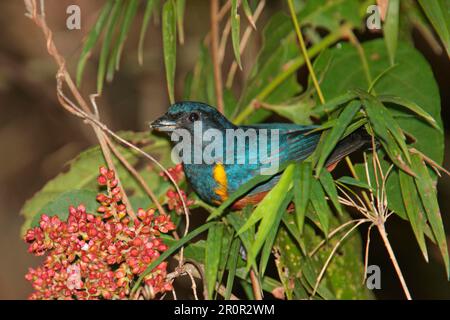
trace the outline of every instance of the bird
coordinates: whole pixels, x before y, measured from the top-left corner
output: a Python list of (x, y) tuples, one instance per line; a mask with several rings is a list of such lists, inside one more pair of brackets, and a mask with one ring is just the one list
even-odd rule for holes
[[(262, 123), (251, 125), (235, 125), (215, 108), (205, 103), (193, 101), (183, 101), (172, 104), (166, 113), (149, 124), (150, 129), (162, 132), (179, 140), (183, 137), (189, 141), (183, 141), (186, 148), (180, 153), (183, 169), (188, 183), (201, 200), (213, 206), (219, 206), (242, 185), (263, 172), (269, 163), (275, 163), (282, 168), (286, 163), (303, 161), (314, 152), (319, 142), (322, 132), (316, 129), (318, 125), (302, 125), (290, 123)], [(339, 161), (351, 153), (359, 149), (370, 146), (370, 136), (362, 128), (355, 131), (339, 142), (328, 158), (325, 165), (329, 171), (333, 170)], [(267, 180), (257, 185), (245, 195), (235, 201), (230, 207), (235, 210), (239, 210), (249, 205), (257, 205), (279, 180), (282, 172), (278, 172)], [(229, 132), (234, 133), (244, 134), (243, 138), (250, 138), (245, 133), (256, 133), (256, 141), (266, 133), (266, 144), (258, 144), (257, 148), (252, 148), (251, 143), (242, 145), (232, 144), (226, 137)], [(213, 140), (210, 136), (215, 136), (216, 148), (210, 152), (210, 159), (194, 158), (212, 148)], [(261, 155), (260, 151), (264, 146), (269, 150)], [(210, 139), (202, 139), (209, 132)], [(218, 134), (226, 138), (219, 139)], [(186, 134), (192, 138), (187, 139)]]

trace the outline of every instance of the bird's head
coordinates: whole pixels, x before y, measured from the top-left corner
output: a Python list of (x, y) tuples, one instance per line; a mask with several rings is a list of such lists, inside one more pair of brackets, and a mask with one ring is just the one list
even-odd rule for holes
[(165, 132), (169, 134), (176, 129), (185, 129), (192, 133), (194, 129), (194, 123), (200, 120), (204, 131), (211, 128), (221, 130), (230, 128), (234, 128), (234, 125), (230, 122), (216, 109), (205, 103), (186, 101), (176, 103), (170, 106), (167, 112), (162, 116), (149, 124), (150, 128), (159, 131)]

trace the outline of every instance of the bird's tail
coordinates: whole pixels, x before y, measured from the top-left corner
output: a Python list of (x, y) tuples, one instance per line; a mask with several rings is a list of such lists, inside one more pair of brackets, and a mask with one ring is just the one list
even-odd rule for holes
[(339, 161), (348, 155), (360, 149), (365, 149), (371, 147), (372, 143), (372, 139), (365, 129), (361, 128), (352, 133), (348, 136), (339, 142), (332, 153), (329, 157), (326, 163), (326, 167), (333, 169)]

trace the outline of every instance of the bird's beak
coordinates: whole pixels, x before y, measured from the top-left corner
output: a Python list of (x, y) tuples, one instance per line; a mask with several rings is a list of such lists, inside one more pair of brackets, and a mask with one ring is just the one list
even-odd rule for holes
[(150, 129), (160, 131), (171, 131), (175, 130), (177, 126), (176, 121), (172, 120), (167, 117), (167, 115), (163, 115), (163, 116), (150, 123), (149, 124)]

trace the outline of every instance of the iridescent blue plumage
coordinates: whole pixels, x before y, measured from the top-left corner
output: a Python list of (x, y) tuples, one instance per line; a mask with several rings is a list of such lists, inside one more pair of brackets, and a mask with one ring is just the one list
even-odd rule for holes
[[(221, 133), (223, 137), (218, 152), (211, 152), (213, 160), (208, 163), (192, 163), (196, 153), (206, 151), (211, 142), (219, 142), (212, 139), (206, 141), (196, 136), (191, 142), (191, 161), (184, 161), (183, 166), (188, 181), (200, 198), (208, 203), (216, 205), (222, 202), (242, 185), (254, 177), (261, 174), (262, 170), (273, 164), (279, 167), (290, 161), (301, 161), (308, 157), (315, 149), (320, 138), (320, 132), (310, 133), (317, 126), (306, 126), (283, 123), (274, 123), (243, 126), (237, 126), (232, 123), (214, 108), (206, 104), (197, 102), (181, 102), (171, 106), (166, 114), (151, 124), (152, 128), (173, 133), (175, 129), (183, 129), (193, 136), (200, 123), (202, 137), (210, 129), (214, 129)], [(328, 163), (333, 164), (347, 154), (361, 147), (366, 141), (355, 135), (340, 143), (329, 159)], [(245, 205), (245, 198), (252, 202), (257, 202), (279, 180), (279, 175), (275, 175), (271, 179), (252, 189), (241, 202)], [(242, 132), (244, 138), (254, 137), (258, 142), (256, 146), (249, 143), (238, 144), (236, 140), (226, 138), (228, 132), (234, 132), (237, 140), (243, 136), (236, 134)], [(267, 132), (266, 146), (259, 143)], [(272, 141), (272, 134), (278, 138)]]

